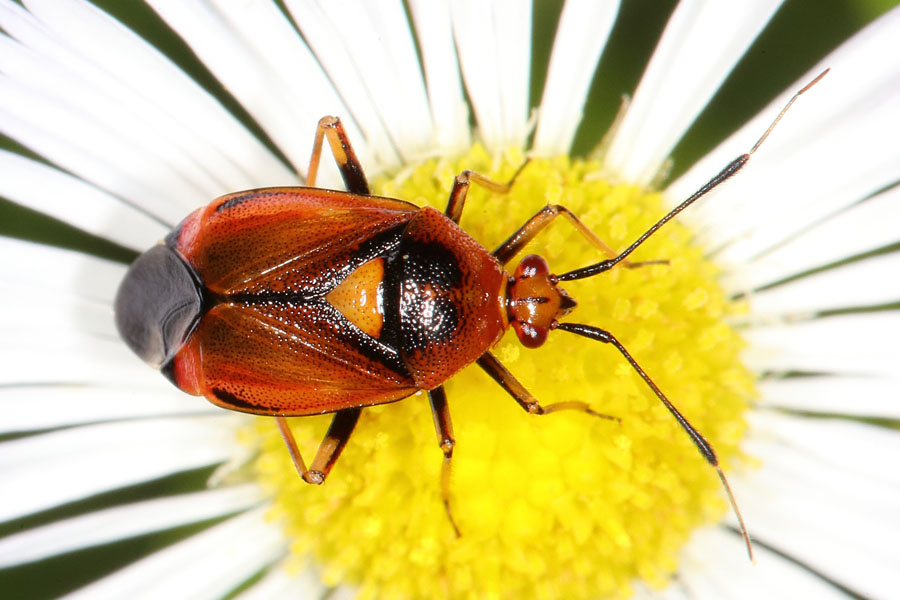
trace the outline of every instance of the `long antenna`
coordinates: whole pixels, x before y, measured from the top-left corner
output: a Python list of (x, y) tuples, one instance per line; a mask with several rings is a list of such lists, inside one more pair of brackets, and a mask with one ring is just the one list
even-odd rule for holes
[[(688, 435), (706, 461), (715, 468), (738, 522), (751, 561), (753, 561), (753, 549), (749, 534), (730, 485), (721, 467), (717, 456), (711, 444), (690, 423), (672, 403), (619, 341), (608, 331), (588, 325), (568, 323), (558, 323), (555, 328), (614, 346), (651, 389)], [(646, 231), (634, 242), (616, 257), (598, 262), (557, 276), (557, 281), (569, 281), (590, 277), (610, 269), (626, 258), (648, 238), (687, 207), (741, 170), (768, 137), (789, 109), (799, 97), (822, 79), (831, 69), (826, 69), (792, 96), (762, 135), (749, 151), (737, 157), (692, 195), (678, 205)]]
[(706, 461), (715, 468), (726, 492), (733, 511), (738, 521), (741, 533), (745, 543), (750, 560), (754, 561), (752, 545), (747, 529), (737, 503), (727, 479), (721, 467), (717, 456), (711, 444), (690, 423), (665, 395), (661, 390), (619, 341), (609, 332), (600, 328), (582, 324), (566, 323), (559, 323), (555, 328), (595, 340), (613, 345), (622, 355), (674, 417), (683, 429), (689, 436)]
[(619, 255), (557, 276), (559, 281), (569, 281), (590, 277), (610, 269), (623, 260), (642, 244), (649, 237), (678, 214), (697, 200), (734, 175), (746, 165), (750, 158), (767, 138), (788, 110), (799, 97), (817, 83), (828, 73), (830, 69), (826, 69), (793, 95), (760, 138), (747, 153), (742, 154), (733, 160), (714, 177), (688, 198), (678, 205), (651, 227)]

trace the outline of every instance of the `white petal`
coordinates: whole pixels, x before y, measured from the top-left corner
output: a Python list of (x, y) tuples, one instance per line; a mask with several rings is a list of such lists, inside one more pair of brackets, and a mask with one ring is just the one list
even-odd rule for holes
[(653, 179), (677, 142), (703, 109), (741, 57), (781, 4), (781, 0), (733, 3), (697, 0), (684, 0), (678, 4), (655, 50), (607, 154), (606, 163), (627, 181), (646, 183)]
[[(290, 111), (294, 129), (272, 131), (269, 136), (278, 141), (288, 139), (290, 144), (298, 146), (300, 163), (295, 164), (296, 171), (306, 176), (309, 157), (304, 148), (311, 149), (318, 121), (325, 115), (339, 116), (353, 144), (354, 150), (364, 165), (372, 165), (374, 161), (371, 151), (348, 109), (317, 61), (288, 18), (274, 3), (263, 1), (232, 2), (214, 1), (215, 9), (245, 46), (243, 54), (259, 61), (259, 71), (268, 71), (265, 93), (278, 96), (284, 110)], [(317, 186), (341, 189), (343, 184), (326, 143), (324, 149), (325, 159), (321, 162)], [(210, 67), (216, 69), (226, 85), (233, 79), (240, 81), (243, 75), (233, 72), (231, 61), (220, 61), (215, 49), (215, 42), (198, 40), (199, 45), (210, 47)], [(184, 35), (193, 35), (186, 29)]]
[(894, 373), (893, 376), (883, 377), (818, 376), (765, 379), (757, 384), (764, 405), (814, 413), (831, 414), (894, 419), (900, 419), (900, 381)]
[[(23, 283), (33, 287), (97, 302), (111, 306), (119, 283), (126, 272), (126, 266), (73, 251), (7, 238), (0, 238), (0, 256), (11, 257), (15, 259), (0, 261), (0, 281), (11, 291)], [(29, 300), (23, 296), (13, 296), (24, 304)]]
[(8, 336), (31, 336), (28, 347), (51, 347), (49, 340), (76, 338), (118, 340), (111, 307), (112, 297), (124, 270), (124, 266), (76, 252), (7, 238), (0, 238), (0, 251), (6, 252), (12, 259), (0, 266), (0, 282), (15, 291), (0, 297), (0, 330)]
[(664, 589), (660, 590), (648, 587), (641, 579), (634, 582), (634, 597), (638, 600), (692, 600), (677, 580)]
[(749, 562), (744, 548), (735, 544), (730, 535), (718, 529), (707, 528), (696, 532), (684, 551), (684, 562), (678, 571), (677, 581), (687, 598), (710, 598), (723, 599), (740, 598), (744, 592), (748, 592), (747, 597), (754, 597), (763, 591), (759, 581), (753, 583), (749, 589), (743, 588), (738, 581), (741, 577), (743, 570), (748, 569)]
[(188, 494), (183, 494), (133, 503), (86, 514), (53, 523), (0, 539), (0, 568), (39, 560), (48, 557), (201, 521), (243, 511), (263, 501), (261, 491), (256, 485), (245, 485)]
[(779, 325), (754, 327), (743, 333), (750, 346), (745, 355), (745, 363), (751, 368), (759, 372), (772, 371), (779, 372), (795, 370), (852, 374), (897, 374), (895, 332), (900, 331), (900, 314), (893, 312), (877, 312), (826, 317), (810, 321)]
[[(83, 65), (84, 77), (77, 71), (60, 64), (54, 55), (47, 56), (5, 37), (0, 37), (0, 47), (5, 59), (4, 71), (10, 78), (9, 85), (14, 95), (6, 109), (11, 114), (21, 117), (47, 133), (70, 141), (73, 146), (84, 143), (69, 133), (55, 131), (53, 122), (41, 119), (41, 115), (48, 106), (64, 115), (71, 115), (72, 126), (94, 127), (99, 135), (97, 140), (87, 138), (88, 145), (100, 141), (113, 148), (121, 147), (126, 156), (113, 158), (125, 162), (124, 158), (141, 159), (148, 169), (164, 173), (173, 182), (200, 193), (213, 193), (219, 184), (171, 139), (163, 135), (164, 127), (147, 121), (147, 115), (134, 112), (134, 103), (145, 104), (142, 100), (131, 98), (134, 94), (96, 69), (96, 65)], [(19, 105), (24, 93), (42, 102), (35, 106)], [(125, 122), (127, 127), (116, 127)], [(157, 113), (149, 111), (151, 116)]]
[(0, 467), (4, 474), (4, 500), (0, 507), (0, 521), (22, 516), (100, 493), (186, 470), (215, 464), (226, 460), (234, 451), (236, 444), (234, 431), (241, 418), (229, 413), (214, 416), (145, 420), (123, 423), (111, 423), (80, 427), (22, 438), (0, 444)]
[(100, 339), (68, 332), (59, 332), (52, 336), (43, 337), (15, 330), (2, 332), (4, 343), (0, 348), (0, 363), (4, 364), (4, 368), (0, 373), (0, 384), (28, 384), (32, 383), (77, 384), (109, 383), (142, 385), (151, 384), (159, 375), (140, 361), (119, 339)]
[[(897, 430), (844, 419), (793, 416), (770, 410), (753, 411), (750, 417), (755, 439), (766, 440), (775, 440), (797, 450), (801, 454), (829, 466), (830, 470), (822, 472), (810, 469), (804, 470), (806, 476), (819, 477), (823, 483), (839, 488), (846, 488), (846, 493), (870, 498), (874, 502), (881, 502), (888, 493), (891, 498), (900, 496), (900, 470), (896, 469), (896, 457), (900, 455), (900, 434)], [(843, 477), (861, 479), (856, 485), (844, 486)], [(896, 513), (889, 522), (900, 524), (900, 513)], [(874, 487), (865, 489), (863, 480)], [(840, 471), (841, 477), (834, 477), (834, 470)], [(882, 491), (875, 495), (875, 489)], [(885, 501), (886, 507), (892, 503)]]
[[(326, 591), (321, 584), (317, 575), (310, 568), (297, 576), (288, 574), (285, 567), (275, 565), (257, 582), (236, 597), (239, 600), (268, 600), (276, 598), (300, 597), (305, 594), (309, 597), (320, 598), (326, 595)], [(338, 600), (336, 594), (327, 594), (328, 599)]]
[[(864, 112), (863, 107), (872, 99), (895, 87), (896, 74), (900, 66), (900, 57), (894, 52), (897, 28), (900, 23), (900, 9), (894, 9), (869, 25), (820, 61), (774, 99), (750, 121), (701, 160), (667, 189), (673, 200), (685, 197), (697, 189), (737, 155), (748, 150), (764, 131), (791, 96), (826, 68), (831, 68), (831, 72), (790, 111), (790, 117), (783, 121), (763, 147), (769, 152), (773, 146), (791, 147), (796, 144), (786, 130), (790, 129), (798, 139), (815, 139), (820, 131), (826, 130), (852, 113)], [(760, 160), (764, 152), (760, 150), (753, 160)], [(814, 95), (825, 96), (813, 101)], [(840, 83), (834, 83), (834, 79), (840, 79)]]
[(357, 590), (349, 586), (341, 585), (343, 586), (338, 587), (333, 590), (329, 590), (328, 596), (329, 600), (352, 600), (358, 597)]
[[(281, 181), (288, 173), (277, 160), (207, 93), (159, 52), (94, 6), (78, 0), (54, 1), (36, 0), (27, 4), (40, 20), (40, 24), (22, 11), (5, 6), (2, 11), (4, 29), (32, 49), (53, 72), (66, 74), (66, 82), (80, 83), (83, 94), (66, 99), (57, 93), (58, 101), (68, 103), (98, 94), (120, 107), (110, 115), (103, 115), (102, 123), (118, 134), (126, 135), (136, 127), (142, 127), (165, 139), (167, 155), (183, 152), (191, 158), (176, 168), (194, 169), (192, 177), (203, 177), (204, 172), (217, 181), (216, 190), (247, 188), (262, 175)], [(80, 143), (92, 149), (95, 143), (88, 137)], [(148, 183), (145, 172), (136, 174), (144, 183)], [(133, 198), (111, 186), (107, 187), (123, 196)], [(178, 199), (189, 204), (197, 204), (196, 200)]]
[(70, 49), (106, 71), (117, 81), (131, 89), (129, 101), (134, 102), (135, 112), (149, 119), (153, 115), (152, 126), (160, 128), (175, 145), (187, 149), (192, 157), (207, 168), (221, 183), (221, 188), (226, 191), (257, 186), (270, 181), (289, 181), (292, 174), (216, 100), (166, 57), (141, 38), (89, 3), (78, 0), (29, 0), (27, 4), (57, 40), (65, 40)]
[(491, 152), (499, 152), (509, 146), (523, 147), (528, 133), (528, 108), (531, 49), (531, 3), (514, 0), (461, 0), (451, 4), (453, 26), (460, 63), (467, 90), (478, 122), (480, 138)]
[(493, 23), (499, 61), (499, 73), (502, 113), (505, 128), (510, 138), (510, 143), (521, 147), (528, 132), (531, 59), (532, 19), (533, 10), (531, 3), (527, 4), (521, 0), (498, 0)]
[(760, 411), (751, 416), (755, 435), (746, 445), (747, 452), (764, 460), (765, 467), (740, 479), (736, 491), (753, 534), (760, 540), (851, 589), (863, 597), (891, 597), (900, 582), (900, 561), (893, 549), (900, 522), (896, 507), (900, 501), (900, 477), (896, 470), (895, 459), (900, 448), (900, 435), (896, 431), (844, 420), (790, 417)]
[(833, 599), (846, 599), (846, 595), (838, 588), (805, 569), (760, 545), (754, 548), (756, 564), (750, 563), (747, 558), (743, 540), (735, 533), (718, 528), (705, 528), (697, 531), (685, 549), (684, 558), (678, 577), (687, 592), (687, 598), (785, 599), (814, 598), (818, 600)]
[(79, 590), (66, 598), (129, 598), (133, 599), (154, 598), (206, 598), (223, 597), (285, 553), (285, 542), (280, 530), (275, 526), (264, 521), (264, 509), (256, 509), (245, 513), (153, 554)]
[(345, 44), (400, 154), (407, 160), (428, 149), (433, 139), (433, 129), (423, 77), (403, 4), (398, 0), (382, 0), (376, 3), (347, 1), (343, 3), (325, 0), (319, 2), (320, 7), (328, 14), (333, 23), (339, 23), (338, 32)]
[(166, 235), (167, 229), (163, 224), (120, 200), (80, 179), (41, 163), (10, 152), (0, 150), (0, 170), (4, 175), (0, 180), (0, 196), (68, 223), (92, 234), (104, 237), (123, 246), (141, 250), (145, 249)]
[[(155, 417), (221, 414), (221, 410), (201, 398), (190, 396), (178, 390), (161, 376), (156, 375), (157, 385), (148, 379), (146, 385), (140, 387), (134, 383), (115, 385), (111, 384), (87, 386), (59, 385), (29, 386), (21, 385), (5, 387), (0, 398), (4, 417), (0, 425), (0, 434), (4, 434), (51, 429), (91, 423)], [(39, 405), (42, 410), (30, 410)]]
[(113, 320), (113, 312), (108, 304), (84, 299), (49, 295), (39, 286), (21, 285), (16, 288), (16, 295), (11, 297), (7, 295), (0, 296), (0, 330), (8, 335), (14, 332), (18, 332), (47, 339), (63, 334), (85, 334), (89, 337), (96, 337), (112, 339), (118, 336)]
[(451, 152), (464, 152), (470, 144), (469, 111), (464, 97), (450, 16), (450, 6), (448, 0), (410, 0), (409, 5), (415, 26), (424, 68), (432, 117), (435, 129), (434, 133), (436, 146)]
[(772, 315), (786, 316), (795, 315), (803, 316), (818, 311), (856, 307), (872, 306), (900, 301), (900, 252), (894, 252), (830, 269), (755, 293), (751, 296), (753, 316), (757, 318)]
[[(300, 2), (288, 3), (302, 30), (309, 40), (312, 27), (323, 27), (323, 32), (316, 31), (314, 49), (320, 60), (331, 73), (332, 58), (325, 56), (329, 49), (340, 43), (351, 65), (354, 78), (358, 79), (385, 126), (396, 149), (406, 161), (426, 150), (433, 141), (433, 129), (423, 77), (403, 4), (395, 0), (383, 0), (377, 2), (342, 1), (317, 1), (318, 21), (310, 24), (300, 17)], [(325, 35), (334, 37), (327, 42), (323, 39)]]
[[(401, 153), (422, 151), (431, 140), (432, 125), (420, 69), (414, 53), (408, 24), (398, 3), (308, 2), (287, 0), (286, 5), (309, 46), (337, 89), (366, 138), (381, 167), (395, 167), (402, 162)], [(385, 13), (379, 16), (376, 11), (383, 6)], [(409, 110), (408, 119), (404, 117), (403, 110)]]
[(491, 147), (502, 144), (501, 140), (503, 135), (501, 100), (497, 74), (499, 67), (495, 49), (492, 42), (489, 3), (467, 2), (460, 1), (450, 3), (454, 34), (460, 66), (469, 97), (478, 123), (478, 136)]
[(883, 133), (900, 127), (900, 88), (895, 84), (900, 72), (900, 60), (893, 51), (900, 19), (900, 9), (895, 9), (873, 23), (809, 71), (744, 127), (697, 164), (666, 191), (672, 202), (691, 194), (739, 153), (749, 150), (790, 96), (828, 66), (833, 70), (801, 98), (735, 180), (725, 185), (720, 198), (703, 200), (684, 215), (704, 232), (699, 239), (713, 248), (729, 244), (718, 259), (740, 264), (784, 243), (811, 225), (874, 193), (900, 178), (900, 150)]
[(85, 114), (62, 98), (27, 85), (4, 75), (0, 77), (0, 123), (5, 134), (23, 144), (50, 161), (115, 194), (132, 199), (135, 203), (148, 209), (157, 218), (174, 224), (186, 210), (168, 199), (188, 197), (196, 200), (206, 196), (202, 190), (140, 146), (134, 144), (123, 134), (128, 128), (113, 130), (108, 125), (98, 122), (94, 116)]
[[(319, 63), (287, 17), (275, 4), (266, 1), (254, 0), (243, 2), (231, 2), (227, 0), (215, 0), (214, 5), (247, 46), (248, 50), (259, 56), (272, 71), (271, 88), (267, 93), (278, 94), (287, 99), (292, 111), (297, 113), (298, 129), (287, 133), (311, 147), (317, 123), (320, 118), (327, 115), (339, 115), (360, 160), (365, 164), (373, 163), (373, 157), (351, 114)], [(305, 173), (307, 163), (297, 165), (301, 172)]]
[(332, 24), (321, 9), (313, 2), (294, 2), (287, 0), (286, 4), (297, 26), (303, 34), (305, 40), (350, 111), (347, 116), (354, 119), (365, 136), (363, 152), (366, 146), (384, 168), (400, 164), (400, 158), (387, 129), (357, 72), (352, 60), (335, 28), (340, 26)]
[(813, 226), (772, 251), (743, 264), (740, 268), (724, 273), (722, 284), (734, 291), (752, 290), (796, 274), (886, 246), (900, 239), (896, 223), (900, 215), (900, 187), (896, 187), (853, 206)]
[(540, 109), (533, 150), (540, 155), (566, 154), (570, 149), (576, 130), (582, 119), (583, 109), (596, 67), (619, 9), (619, 0), (568, 0), (563, 9), (556, 32)]
[[(724, 245), (716, 259), (727, 264), (740, 264), (775, 248), (817, 222), (855, 203), (877, 190), (894, 183), (900, 176), (900, 150), (883, 137), (884, 130), (900, 129), (900, 89), (879, 106), (866, 108), (863, 112), (848, 115), (808, 140), (794, 138), (796, 144), (793, 148), (763, 147), (737, 181), (727, 187), (727, 197), (718, 198), (718, 210), (728, 210), (731, 215), (698, 235), (698, 241), (714, 248)], [(804, 99), (819, 99), (831, 89), (824, 84), (848, 85), (837, 73), (824, 78), (822, 89), (814, 88), (817, 94)]]
[(311, 137), (295, 135), (306, 125), (308, 132), (309, 123), (300, 118), (289, 101), (281, 91), (277, 75), (248, 46), (239, 34), (215, 8), (195, 0), (172, 1), (154, 0), (148, 3), (185, 41), (210, 70), (241, 103), (298, 169), (308, 161)]

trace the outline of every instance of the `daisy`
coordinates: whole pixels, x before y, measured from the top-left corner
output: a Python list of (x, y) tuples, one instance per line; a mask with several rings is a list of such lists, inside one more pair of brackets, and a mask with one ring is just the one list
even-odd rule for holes
[[(24, 594), (96, 597), (448, 597), (583, 598), (661, 595), (665, 597), (890, 597), (900, 583), (900, 562), (893, 547), (899, 529), (900, 481), (896, 357), (900, 154), (899, 9), (892, 9), (818, 62), (710, 153), (667, 179), (676, 146), (778, 9), (779, 1), (728, 4), (682, 1), (672, 13), (632, 97), (605, 137), (582, 117), (595, 70), (620, 9), (614, 2), (566, 1), (547, 56), (532, 48), (532, 8), (519, 2), (357, 2), (148, 0), (134, 18), (162, 20), (147, 36), (189, 51), (185, 71), (130, 28), (83, 0), (0, 0), (0, 130), (14, 143), (0, 153), (0, 195), (94, 236), (90, 253), (2, 237), (3, 335), (0, 548), (3, 588)], [(453, 176), (468, 167), (503, 182), (532, 157), (506, 197), (472, 189), (461, 225), (490, 249), (547, 203), (566, 205), (612, 247), (620, 250), (757, 140), (789, 97), (827, 66), (832, 72), (799, 101), (740, 174), (665, 226), (635, 253), (635, 259), (668, 262), (610, 272), (566, 286), (579, 301), (574, 320), (611, 330), (720, 455), (754, 541), (757, 565), (749, 564), (718, 477), (647, 387), (614, 349), (559, 332), (540, 350), (525, 350), (509, 334), (493, 352), (543, 402), (583, 400), (621, 423), (576, 413), (529, 417), (478, 369), (468, 368), (446, 384), (457, 442), (450, 490), (461, 537), (455, 537), (439, 496), (441, 459), (424, 397), (367, 409), (337, 466), (324, 486), (307, 486), (296, 476), (273, 419), (229, 413), (179, 391), (129, 353), (113, 327), (112, 301), (130, 260), (159, 240), (190, 211), (229, 191), (303, 183), (316, 122), (324, 115), (340, 115), (376, 193), (443, 207)], [(561, 222), (542, 233), (532, 246), (560, 273), (598, 261), (597, 251)], [(330, 420), (293, 419), (294, 436), (311, 454)], [(533, 63), (549, 65), (532, 113), (529, 97)], [(318, 185), (339, 187), (337, 171), (325, 156)], [(575, 137), (590, 137), (584, 158), (571, 156)]]

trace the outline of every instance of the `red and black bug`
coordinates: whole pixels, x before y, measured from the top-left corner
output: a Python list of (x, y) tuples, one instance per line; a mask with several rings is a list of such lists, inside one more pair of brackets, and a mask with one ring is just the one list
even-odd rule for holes
[[(749, 538), (713, 448), (681, 414), (611, 332), (589, 325), (560, 322), (577, 304), (558, 284), (597, 275), (627, 261), (627, 257), (660, 227), (700, 197), (741, 169), (794, 100), (825, 73), (797, 93), (749, 153), (739, 156), (698, 191), (671, 211), (622, 252), (615, 253), (572, 213), (558, 204), (543, 207), (494, 251), (488, 251), (458, 226), (471, 181), (501, 193), (514, 183), (499, 184), (468, 170), (456, 177), (445, 212), (370, 194), (366, 178), (337, 117), (323, 117), (318, 126), (306, 187), (258, 189), (227, 195), (192, 213), (159, 244), (136, 259), (122, 283), (115, 302), (116, 322), (123, 339), (143, 360), (159, 368), (178, 388), (228, 409), (275, 417), (299, 473), (307, 483), (322, 483), (344, 448), (364, 407), (396, 401), (423, 390), (428, 392), (444, 461), (442, 492), (449, 516), (449, 463), (455, 444), (443, 382), (474, 361), (529, 413), (541, 415), (560, 410), (576, 410), (603, 417), (582, 401), (541, 405), (489, 351), (511, 325), (523, 345), (538, 348), (552, 330), (563, 330), (615, 346), (684, 429), (723, 481), (750, 550)], [(608, 258), (565, 274), (553, 275), (543, 257), (528, 255), (511, 274), (504, 267), (543, 229), (561, 214)], [(335, 417), (309, 469), (305, 466), (285, 418), (334, 412)], [(329, 142), (348, 192), (314, 188), (324, 138)]]

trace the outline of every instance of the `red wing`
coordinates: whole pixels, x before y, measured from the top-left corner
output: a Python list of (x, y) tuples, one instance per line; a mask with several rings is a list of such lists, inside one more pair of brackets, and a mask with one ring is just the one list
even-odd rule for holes
[[(192, 371), (200, 385), (198, 391), (214, 403), (229, 409), (259, 414), (293, 416), (316, 414), (395, 401), (415, 393), (417, 389), (393, 350), (364, 335), (355, 337), (354, 328), (325, 302), (300, 305), (264, 306), (221, 304), (205, 315), (176, 359), (175, 372)], [(338, 327), (334, 326), (336, 318), (344, 321)]]
[(320, 295), (342, 277), (339, 273), (343, 268), (347, 273), (360, 264), (362, 253), (373, 251), (373, 246), (390, 244), (387, 238), (391, 232), (409, 221), (418, 209), (415, 205), (395, 199), (358, 195), (315, 188), (268, 188), (237, 193), (222, 197), (189, 216), (177, 230), (178, 248), (195, 269), (210, 290), (218, 294), (288, 293)]

